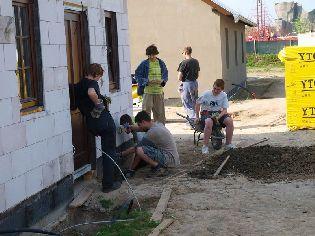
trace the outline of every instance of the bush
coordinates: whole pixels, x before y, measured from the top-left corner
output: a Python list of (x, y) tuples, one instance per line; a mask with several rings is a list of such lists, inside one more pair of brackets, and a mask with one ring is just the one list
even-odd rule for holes
[(247, 57), (247, 67), (256, 67), (260, 68), (275, 67), (282, 67), (284, 66), (283, 62), (281, 62), (276, 54), (248, 54)]

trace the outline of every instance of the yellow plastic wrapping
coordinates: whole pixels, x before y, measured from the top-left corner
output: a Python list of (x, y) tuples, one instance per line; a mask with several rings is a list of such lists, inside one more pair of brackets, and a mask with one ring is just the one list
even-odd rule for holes
[(290, 130), (307, 129), (315, 129), (315, 47), (287, 47), (278, 54), (279, 59), (285, 62), (285, 80), (286, 102), (287, 126)]

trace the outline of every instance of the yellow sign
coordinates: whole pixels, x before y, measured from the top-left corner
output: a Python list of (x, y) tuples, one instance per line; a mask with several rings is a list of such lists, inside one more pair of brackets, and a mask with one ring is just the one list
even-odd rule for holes
[(280, 60), (285, 62), (285, 87), (286, 93), (287, 115), (287, 126), (290, 130), (305, 129), (315, 129), (315, 47), (287, 47), (278, 54)]

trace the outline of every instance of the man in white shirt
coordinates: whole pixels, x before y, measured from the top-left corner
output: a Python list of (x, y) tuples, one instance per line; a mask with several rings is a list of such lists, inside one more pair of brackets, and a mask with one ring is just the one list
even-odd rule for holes
[[(222, 79), (218, 79), (214, 82), (212, 91), (207, 91), (198, 98), (196, 106), (196, 120), (199, 121), (205, 125), (204, 132), (204, 144), (202, 148), (202, 154), (208, 154), (209, 152), (208, 145), (210, 136), (212, 132), (213, 122), (215, 121), (219, 122), (222, 127), (226, 129), (226, 148), (229, 149), (236, 147), (231, 143), (234, 129), (233, 119), (228, 115), (227, 110), (229, 106), (227, 95), (224, 91), (224, 82)], [(218, 114), (217, 116), (214, 116), (214, 112)]]

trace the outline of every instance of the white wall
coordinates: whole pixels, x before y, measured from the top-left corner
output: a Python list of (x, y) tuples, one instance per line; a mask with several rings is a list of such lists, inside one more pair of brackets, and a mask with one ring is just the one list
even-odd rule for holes
[(315, 45), (315, 32), (308, 32), (310, 33), (300, 34), (298, 36), (298, 46), (307, 47), (314, 47)]
[(198, 60), (200, 64), (200, 74), (198, 80), (200, 94), (212, 86), (214, 80), (222, 77), (221, 47), (220, 36), (220, 17), (212, 12), (211, 7), (203, 1), (199, 0), (127, 0), (128, 4), (131, 47), (131, 62), (133, 73), (142, 60), (146, 59), (145, 52), (146, 47), (154, 43), (160, 52), (159, 57), (165, 62), (169, 72), (169, 79), (167, 84), (164, 88), (164, 98), (175, 98), (180, 96), (177, 90), (179, 83), (177, 79), (177, 71), (179, 63), (184, 59), (181, 53), (184, 47), (189, 45), (193, 48), (192, 56)]
[[(29, 115), (21, 116), (20, 111), (21, 106), (18, 95), (18, 82), (14, 72), (16, 68), (16, 49), (14, 37), (1, 37), (1, 22), (0, 25), (0, 76), (1, 80), (0, 95), (0, 212), (7, 210), (25, 199), (50, 186), (73, 172), (72, 141), (71, 120), (69, 106), (66, 47), (64, 31), (64, 6), (62, 0), (38, 0), (41, 36), (41, 46), (42, 52), (45, 111), (34, 113)], [(83, 1), (83, 5), (88, 7), (88, 15), (91, 45), (91, 62), (101, 63), (107, 72), (107, 61), (105, 51), (105, 34), (103, 10), (117, 11), (117, 16), (119, 43), (119, 53), (121, 90), (110, 95), (113, 101), (110, 110), (117, 123), (122, 112), (131, 114), (132, 108), (130, 72), (130, 59), (126, 5), (124, 0)], [(0, 22), (13, 18), (12, 0), (0, 0)], [(109, 95), (107, 78), (105, 74), (102, 90), (105, 94)], [(118, 137), (118, 145), (128, 137)], [(82, 1), (71, 1), (80, 3)], [(12, 28), (14, 29), (14, 20)]]

